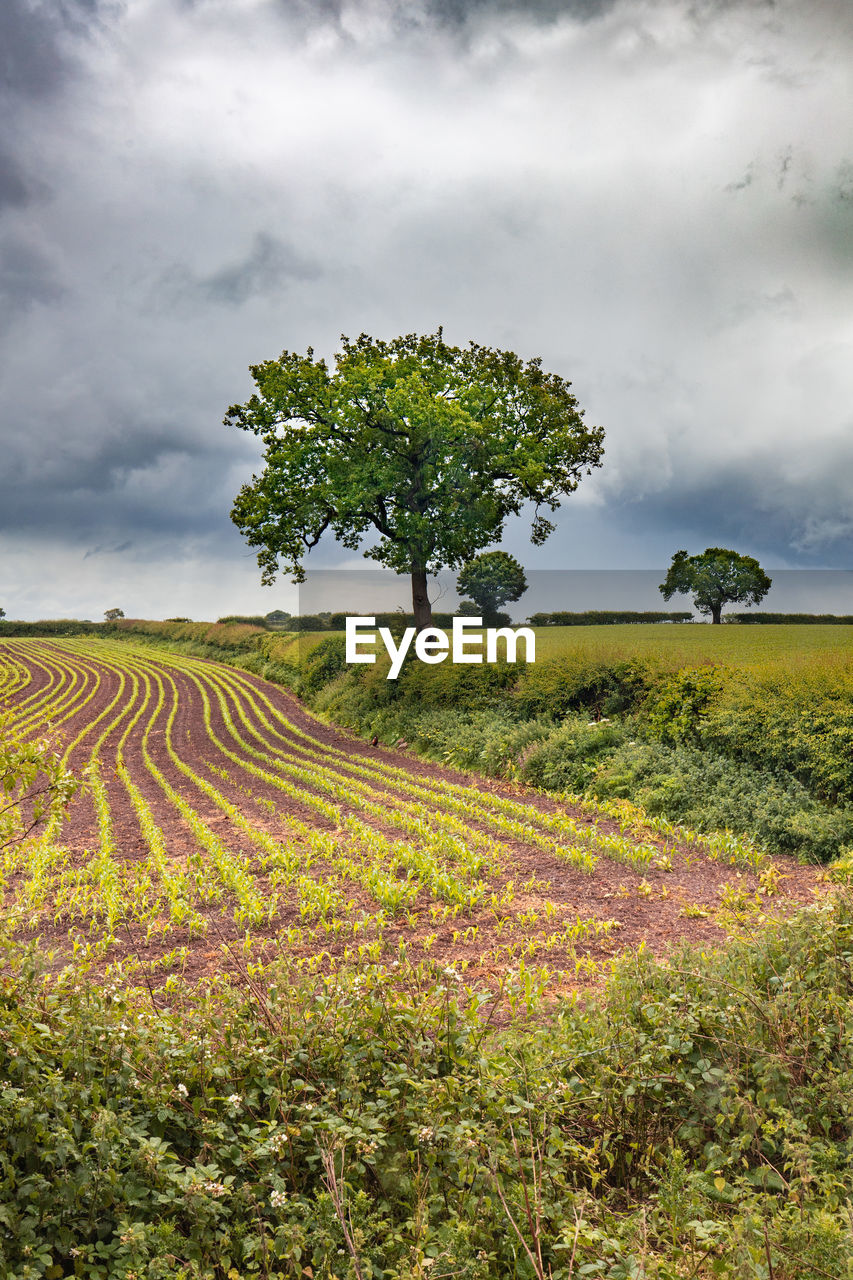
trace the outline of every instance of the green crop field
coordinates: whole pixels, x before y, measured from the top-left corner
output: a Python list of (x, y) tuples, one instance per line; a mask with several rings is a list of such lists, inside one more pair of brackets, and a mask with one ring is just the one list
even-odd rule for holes
[[(0, 679), (11, 731), (21, 738), (52, 735), (67, 766), (86, 781), (83, 795), (63, 814), (55, 815), (37, 840), (8, 851), (3, 869), (7, 917), (23, 935), (48, 937), (61, 956), (69, 949), (165, 974), (203, 972), (215, 955), (238, 941), (243, 955), (255, 959), (284, 952), (317, 966), (401, 957), (409, 948), (421, 959), (458, 966), (459, 977), (498, 985), (510, 971), (581, 980), (595, 975), (609, 955), (643, 940), (662, 914), (670, 936), (687, 935), (698, 921), (729, 922), (731, 903), (756, 916), (783, 883), (776, 868), (747, 840), (725, 833), (700, 837), (663, 819), (649, 819), (626, 803), (546, 803), (516, 788), (495, 789), (358, 743), (315, 722), (293, 699), (249, 674), (206, 661), (106, 640), (11, 640), (0, 647)], [(795, 897), (808, 887), (800, 873), (791, 880)]]
[[(0, 640), (3, 760), (36, 760), (46, 748), (83, 783), (80, 795), (27, 835), (33, 800), (15, 795), (13, 769), (3, 775), (0, 959), (0, 1275), (9, 1280), (368, 1280), (505, 1280), (689, 1280), (809, 1280), (849, 1275), (851, 909), (843, 860), (830, 874), (768, 851), (746, 833), (694, 828), (626, 800), (524, 786), (517, 759), (574, 761), (575, 729), (599, 750), (614, 727), (582, 700), (642, 689), (648, 723), (690, 726), (724, 685), (705, 685), (675, 646), (663, 674), (635, 685), (636, 633), (557, 636), (536, 677), (509, 668), (460, 686), (447, 671), (429, 685), (411, 668), (395, 686), (379, 668), (353, 676), (340, 667), (340, 637), (285, 638), (236, 627), (175, 632), (151, 623), (142, 637)], [(258, 671), (300, 685), (315, 704), (347, 708), (394, 739), (394, 720), (419, 726), (421, 753), (344, 734)], [(491, 778), (446, 767), (482, 735), (501, 744)], [(723, 638), (782, 668), (792, 658), (782, 645), (771, 659), (741, 635)], [(550, 718), (514, 699), (575, 700)], [(684, 638), (698, 667), (717, 635)], [(819, 645), (812, 667), (845, 657)], [(811, 767), (836, 768), (837, 744)], [(779, 685), (794, 706), (790, 668)]]
[(563, 656), (588, 656), (618, 660), (640, 658), (678, 667), (716, 663), (736, 667), (823, 671), (853, 682), (853, 627), (841, 625), (765, 625), (761, 626), (690, 624), (651, 624), (577, 627), (543, 627), (536, 630), (537, 659), (546, 660)]

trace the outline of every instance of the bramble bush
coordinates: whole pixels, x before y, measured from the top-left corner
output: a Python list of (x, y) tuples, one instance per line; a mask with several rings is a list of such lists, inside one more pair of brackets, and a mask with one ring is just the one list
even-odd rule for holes
[(787, 922), (765, 924), (759, 938), (734, 940), (724, 955), (682, 951), (663, 964), (643, 952), (619, 960), (603, 997), (536, 1005), (521, 970), (503, 992), (517, 1012), (500, 1030), (490, 1024), (490, 1001), (437, 967), (367, 968), (324, 978), (280, 966), (231, 986), (222, 981), (176, 1009), (154, 1008), (147, 994), (70, 969), (47, 981), (32, 951), (5, 943), (0, 984), (0, 1271), (7, 1280), (138, 1280), (308, 1277), (407, 1280), (451, 1273), (469, 1280), (676, 1277), (851, 1277), (853, 1159), (853, 902), (844, 888)]

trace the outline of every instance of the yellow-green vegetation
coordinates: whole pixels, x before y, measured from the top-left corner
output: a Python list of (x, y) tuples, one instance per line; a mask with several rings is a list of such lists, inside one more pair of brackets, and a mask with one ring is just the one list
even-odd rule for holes
[(514, 849), (550, 868), (548, 875), (579, 876), (581, 898), (600, 864), (621, 866), (634, 876), (671, 871), (673, 850), (686, 846), (714, 862), (759, 870), (767, 858), (745, 837), (698, 836), (661, 818), (648, 817), (624, 801), (584, 802), (581, 814), (537, 806), (528, 798), (485, 791), (434, 773), (413, 773), (379, 754), (354, 754), (345, 743), (318, 739), (316, 721), (298, 722), (271, 688), (237, 670), (183, 654), (105, 640), (7, 641), (7, 685), (14, 693), (8, 722), (20, 741), (49, 724), (64, 744), (56, 766), (67, 777), (69, 764), (88, 781), (85, 805), (69, 812), (55, 807), (40, 841), (8, 850), (1, 879), (8, 923), (20, 931), (68, 938), (78, 956), (108, 960), (118, 954), (141, 969), (156, 955), (198, 938), (235, 943), (256, 959), (284, 932), (290, 952), (326, 967), (401, 954), (408, 947), (458, 963), (460, 974), (499, 981), (510, 967), (535, 960), (577, 978), (597, 971), (586, 944), (607, 937), (617, 926), (609, 915), (580, 913), (570, 895), (555, 906), (547, 880), (517, 870)]
[(210, 625), (128, 624), (151, 641), (234, 662), (300, 692), (316, 710), (358, 732), (392, 744), (403, 738), (412, 749), (449, 764), (596, 799), (627, 798), (648, 811), (706, 832), (732, 830), (751, 837), (770, 850), (826, 863), (853, 846), (853, 628), (841, 625), (645, 625), (539, 628), (536, 663), (532, 666), (428, 667), (408, 661), (398, 681), (387, 681), (385, 664), (345, 669), (343, 636), (315, 633), (286, 636), (249, 631), (239, 635)]
[(389, 741), (401, 736), (416, 749), (455, 765), (598, 798), (627, 797), (649, 811), (706, 831), (731, 829), (749, 834), (770, 849), (820, 861), (832, 860), (853, 841), (853, 634), (848, 627), (715, 627), (694, 625), (540, 629), (537, 636), (537, 662), (533, 667), (431, 668), (411, 664), (391, 689), (380, 667), (344, 671), (337, 639), (324, 640), (302, 660), (300, 682), (317, 707), (336, 719)]
[(754, 626), (726, 625), (712, 630), (709, 624), (621, 625), (577, 627), (543, 627), (537, 629), (537, 657), (545, 659), (578, 654), (615, 661), (641, 658), (659, 662), (670, 669), (718, 663), (728, 666), (747, 667), (770, 665), (786, 670), (825, 665), (831, 670), (846, 669), (848, 678), (853, 678), (853, 627), (842, 625), (774, 625)]
[[(404, 767), (391, 756), (353, 752), (295, 715), (275, 688), (189, 652), (189, 644), (217, 645), (209, 629), (177, 652), (123, 640), (16, 640), (0, 646), (0, 694), (8, 705), (7, 740), (26, 744), (52, 726), (57, 774), (86, 769), (89, 790), (69, 811), (54, 805), (36, 838), (7, 848), (1, 874), (7, 909), (0, 933), (0, 1275), (9, 1280), (297, 1280), (413, 1280), (450, 1275), (472, 1280), (689, 1280), (818, 1280), (851, 1276), (853, 909), (848, 888), (824, 885), (813, 907), (776, 921), (766, 903), (781, 892), (778, 865), (747, 838), (726, 831), (701, 836), (619, 798), (584, 799), (578, 811)], [(579, 978), (597, 969), (588, 949), (619, 936), (612, 916), (568, 910), (538, 866), (525, 882), (507, 877), (515, 843), (585, 886), (618, 867), (619, 902), (635, 913), (669, 901), (676, 861), (701, 861), (720, 870), (712, 900), (686, 899), (672, 918), (703, 928), (711, 917), (730, 923), (724, 951), (677, 949), (664, 963), (639, 944), (597, 970), (607, 986), (579, 1001), (551, 979), (557, 964)], [(525, 726), (529, 744), (554, 747), (573, 721), (508, 716), (503, 706), (524, 688), (518, 672), (504, 668), (479, 685), (435, 685), (425, 716), (466, 715), (469, 734), (492, 713), (504, 749)], [(673, 668), (644, 714), (685, 734), (716, 689), (716, 667)], [(391, 682), (351, 681), (329, 636), (289, 665), (314, 698), (368, 698)], [(424, 676), (412, 667), (396, 697), (372, 713), (410, 715)], [(284, 663), (282, 650), (231, 646), (231, 660)], [(588, 708), (574, 716), (593, 737), (608, 730)], [(193, 975), (194, 957), (225, 959)], [(506, 749), (502, 769), (524, 766)], [(442, 946), (466, 949), (449, 964)]]

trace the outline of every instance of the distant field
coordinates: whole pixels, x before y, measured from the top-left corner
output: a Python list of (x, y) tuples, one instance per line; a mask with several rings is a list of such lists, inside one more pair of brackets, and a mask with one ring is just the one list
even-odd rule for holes
[[(853, 627), (842, 625), (767, 625), (759, 627), (732, 625), (713, 626), (709, 624), (633, 624), (535, 628), (537, 662), (565, 656), (620, 660), (635, 658), (660, 661), (666, 667), (697, 666), (712, 663), (741, 667), (773, 665), (801, 669), (805, 666), (842, 668), (853, 674)], [(331, 634), (344, 635), (340, 632), (305, 632), (288, 636), (279, 634), (276, 640), (276, 654), (285, 660), (297, 663), (320, 642)]]
[(549, 627), (537, 629), (537, 660), (568, 654), (584, 654), (617, 659), (637, 656), (647, 659), (659, 658), (668, 666), (700, 665), (710, 662), (747, 667), (772, 663), (781, 666), (801, 667), (805, 664), (852, 666), (853, 662), (853, 627), (841, 625), (769, 625), (758, 627), (731, 625), (684, 624), (680, 625), (652, 624), (578, 627)]

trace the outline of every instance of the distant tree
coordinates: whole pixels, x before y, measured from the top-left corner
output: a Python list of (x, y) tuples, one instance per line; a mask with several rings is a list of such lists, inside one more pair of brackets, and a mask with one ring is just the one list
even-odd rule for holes
[(343, 336), (333, 372), (308, 349), (306, 356), (286, 351), (277, 359), (250, 368), (259, 393), (228, 410), (225, 423), (253, 433), (263, 440), (265, 469), (238, 493), (230, 516), (258, 553), (263, 582), (271, 583), (280, 569), (304, 581), (303, 557), (328, 528), (346, 548), (357, 549), (370, 534), (379, 538), (364, 554), (401, 574), (411, 575), (414, 624), (421, 630), (432, 622), (426, 576), (442, 568), (457, 568), (484, 547), (499, 540), (505, 519), (533, 503), (532, 541), (541, 544), (555, 527), (539, 510), (554, 510), (602, 458), (603, 429), (586, 425), (567, 381), (542, 369), (538, 358), (524, 362), (515, 353), (471, 344), (463, 349), (445, 344), (441, 329), (427, 337), (411, 334), (386, 342), (363, 334), (354, 342)]
[(0, 608), (0, 619), (4, 617), (5, 617), (5, 611), (1, 606)]
[(106, 610), (104, 616), (107, 621), (115, 621), (125, 617), (124, 611), (118, 607)]
[(730, 603), (758, 604), (770, 589), (772, 582), (754, 558), (724, 548), (707, 548), (703, 553), (691, 556), (684, 550), (675, 553), (665, 581), (659, 588), (665, 599), (669, 600), (673, 594), (692, 594), (694, 606), (702, 615), (710, 614), (713, 624), (720, 624), (723, 605)]
[(265, 622), (274, 624), (286, 622), (291, 617), (290, 613), (278, 609), (269, 612), (265, 616)]
[(528, 586), (523, 568), (513, 556), (503, 551), (495, 551), (482, 554), (465, 564), (457, 579), (457, 588), (460, 594), (471, 598), (487, 625), (491, 625), (502, 605), (519, 599)]

